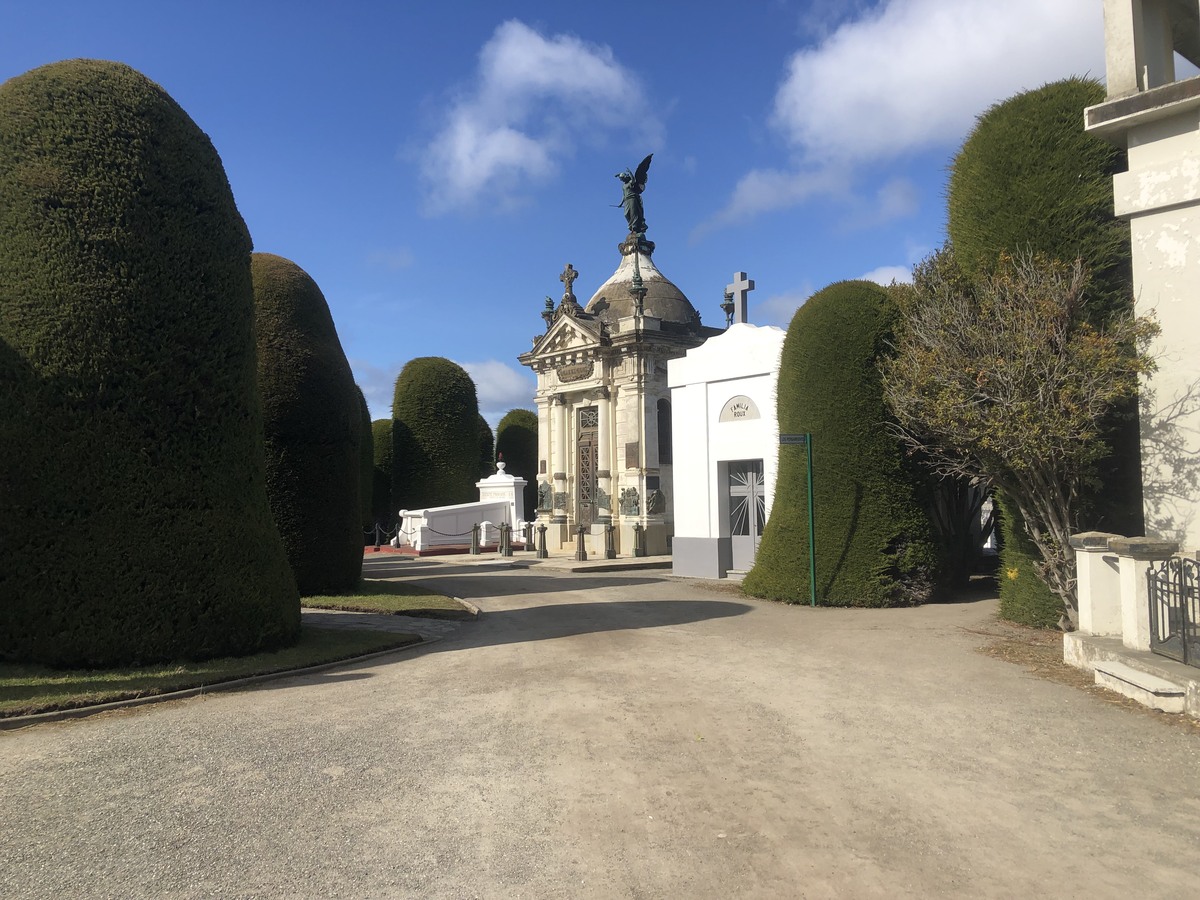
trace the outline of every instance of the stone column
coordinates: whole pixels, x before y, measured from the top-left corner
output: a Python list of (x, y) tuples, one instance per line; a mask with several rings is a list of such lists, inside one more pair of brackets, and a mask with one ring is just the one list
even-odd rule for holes
[(1109, 547), (1119, 556), (1119, 575), (1122, 603), (1122, 639), (1124, 646), (1131, 649), (1148, 651), (1150, 647), (1150, 621), (1148, 581), (1148, 572), (1153, 562), (1169, 558), (1177, 552), (1179, 546), (1177, 542), (1146, 538), (1124, 538), (1109, 541)]
[(565, 395), (559, 394), (553, 398), (553, 411), (551, 473), (551, 481), (553, 496), (553, 515), (551, 521), (557, 524), (564, 524), (567, 520), (567, 482), (566, 478), (568, 451), (567, 405)]
[(1072, 536), (1070, 542), (1076, 557), (1079, 631), (1084, 634), (1117, 636), (1122, 633), (1121, 597), (1118, 558), (1110, 549), (1110, 541), (1121, 539), (1117, 534), (1088, 532)]
[(613, 428), (610, 420), (611, 408), (609, 389), (602, 387), (598, 393), (597, 404), (599, 428), (598, 433), (597, 488), (607, 500), (607, 508), (602, 508), (597, 517), (597, 525), (607, 525), (612, 521), (613, 511), (616, 499), (612, 497), (611, 456), (611, 447)]

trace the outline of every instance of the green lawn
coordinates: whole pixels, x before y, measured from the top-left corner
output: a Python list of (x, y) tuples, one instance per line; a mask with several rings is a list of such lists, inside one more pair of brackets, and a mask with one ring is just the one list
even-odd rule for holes
[(457, 601), (430, 589), (407, 583), (369, 579), (363, 579), (358, 590), (352, 593), (326, 596), (312, 596), (302, 598), (302, 605), (311, 608), (418, 615), (440, 618), (471, 618), (471, 614)]
[(326, 629), (302, 626), (301, 638), (296, 645), (281, 650), (242, 657), (228, 657), (204, 661), (107, 670), (57, 670), (42, 666), (0, 662), (0, 718), (61, 709), (68, 709), (204, 686), (251, 676), (289, 670), (347, 659), (378, 651), (405, 646), (420, 641), (419, 636), (364, 630)]

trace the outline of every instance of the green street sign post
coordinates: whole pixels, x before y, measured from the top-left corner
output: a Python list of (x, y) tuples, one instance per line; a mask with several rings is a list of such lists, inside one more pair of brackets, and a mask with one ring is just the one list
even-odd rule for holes
[(810, 563), (810, 603), (814, 608), (816, 604), (816, 587), (815, 548), (813, 483), (812, 448), (812, 436), (810, 432), (801, 434), (780, 434), (780, 445), (804, 446), (806, 453), (806, 462), (808, 509), (809, 556)]

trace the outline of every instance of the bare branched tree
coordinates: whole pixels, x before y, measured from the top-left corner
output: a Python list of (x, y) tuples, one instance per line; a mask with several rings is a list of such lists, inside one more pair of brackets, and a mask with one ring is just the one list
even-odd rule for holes
[(882, 364), (884, 394), (899, 424), (901, 435), (920, 459), (946, 475), (992, 483), (1012, 500), (1042, 558), (1038, 574), (1061, 599), (1071, 627), (1077, 623), (1076, 573), (1068, 538), (1076, 531), (1080, 490), (1092, 479), (1095, 463), (1107, 454), (1101, 431), (1103, 417), (1120, 401), (1136, 395), (1139, 374), (1152, 369), (1146, 348), (1157, 327), (1151, 320), (1128, 315), (1115, 317), (1101, 330), (1085, 321), (1088, 277), (1081, 262), (1062, 264), (1037, 255), (1002, 256), (993, 274), (969, 278), (960, 271), (948, 246), (922, 262), (914, 272), (914, 289), (904, 304), (893, 355)]

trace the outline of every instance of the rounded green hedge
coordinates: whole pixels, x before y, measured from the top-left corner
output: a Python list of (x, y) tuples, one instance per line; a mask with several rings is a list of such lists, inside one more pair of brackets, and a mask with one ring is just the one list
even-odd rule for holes
[[(986, 110), (952, 162), (948, 190), (948, 232), (957, 261), (970, 274), (989, 270), (1002, 252), (1035, 251), (1063, 261), (1084, 260), (1092, 274), (1087, 316), (1098, 325), (1114, 313), (1130, 311), (1133, 301), (1129, 224), (1114, 217), (1112, 175), (1125, 169), (1125, 152), (1083, 131), (1082, 109), (1105, 100), (1104, 88), (1094, 80), (1073, 77), (1021, 93)], [(1080, 529), (1110, 531), (1131, 535), (1143, 533), (1140, 454), (1135, 402), (1115, 411), (1104, 432), (1111, 452), (1095, 472), (1102, 489), (1085, 497), (1080, 509)], [(1038, 552), (1026, 535), (1014, 503), (1001, 501), (1010, 512), (1001, 535), (1000, 596), (1002, 617), (1032, 626), (1058, 622), (1063, 602), (1033, 574)]]
[(34, 70), (0, 85), (0, 367), (4, 368), (0, 403), (0, 657), (68, 666), (103, 666), (248, 653), (289, 644), (299, 636), (300, 611), (296, 587), (270, 512), (265, 489), (262, 422), (255, 377), (254, 311), (250, 267), (251, 244), (215, 148), (185, 112), (158, 86), (124, 64), (75, 59)]
[(363, 529), (371, 529), (374, 524), (372, 505), (374, 478), (374, 440), (369, 408), (361, 388), (356, 386), (358, 398), (359, 424), (359, 498), (360, 524)]
[(479, 474), (480, 479), (489, 477), (495, 473), (495, 440), (493, 432), (489, 424), (481, 413), (478, 418), (480, 463)]
[(530, 410), (517, 408), (508, 411), (497, 425), (496, 444), (497, 457), (502, 456), (506, 464), (506, 473), (525, 479), (527, 483), (523, 492), (526, 519), (533, 519), (537, 509), (538, 453), (538, 426), (537, 415)]
[(397, 519), (398, 508), (393, 509), (391, 499), (392, 462), (393, 458), (392, 441), (393, 423), (391, 419), (372, 420), (371, 426), (373, 442), (373, 461), (371, 507), (374, 522), (389, 531)]
[(271, 507), (302, 596), (352, 590), (360, 580), (363, 557), (359, 502), (360, 462), (360, 398), (323, 294), (309, 275), (294, 262), (272, 254), (254, 253), (252, 259), (258, 350), (258, 382), (263, 405), (268, 491)]
[[(817, 602), (822, 605), (876, 607), (908, 605), (929, 599), (936, 582), (940, 558), (921, 499), (925, 483), (887, 427), (889, 416), (882, 395), (877, 360), (886, 349), (896, 312), (886, 290), (872, 282), (850, 281), (833, 284), (813, 295), (795, 314), (784, 342), (777, 396), (780, 433), (811, 433), (814, 476)], [(780, 446), (778, 478), (771, 513), (752, 569), (745, 578), (742, 589), (753, 596), (803, 603), (810, 602), (806, 462), (803, 446)]]
[(478, 495), (475, 486), (480, 468), (480, 439), (478, 402), (474, 383), (464, 369), (446, 358), (422, 356), (407, 363), (396, 380), (393, 405), (393, 463), (392, 496), (394, 509), (417, 509), (477, 501)]

